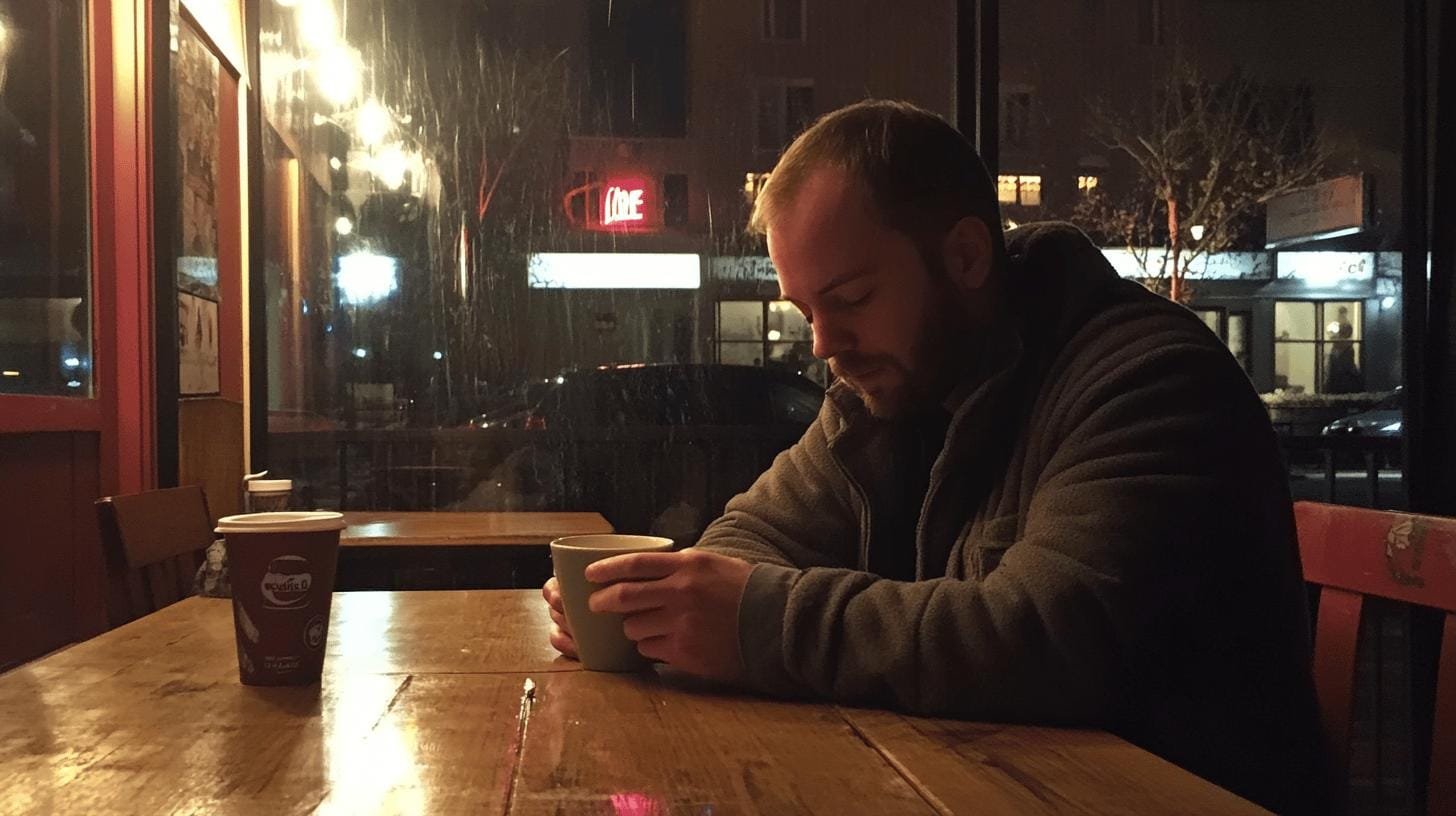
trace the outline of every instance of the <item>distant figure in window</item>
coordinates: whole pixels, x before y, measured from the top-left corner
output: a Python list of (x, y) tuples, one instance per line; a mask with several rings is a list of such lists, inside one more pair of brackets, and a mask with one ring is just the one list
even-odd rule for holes
[[(1327, 767), (1311, 673), (1308, 611), (1286, 472), (1268, 413), (1228, 348), (1191, 312), (1119, 276), (1096, 246), (1069, 224), (1034, 224), (1003, 235), (995, 185), (969, 141), (939, 117), (903, 103), (869, 101), (826, 115), (788, 148), (755, 205), (752, 224), (765, 234), (782, 294), (812, 326), (813, 351), (836, 375), (814, 424), (685, 551), (620, 555), (591, 564), (592, 609), (621, 614), (641, 653), (682, 671), (762, 691), (937, 716), (1105, 728), (1278, 813), (1329, 813)], [(569, 656), (577, 650), (554, 582), (542, 588), (553, 619), (552, 645)]]
[(1329, 351), (1327, 357), (1325, 392), (1333, 394), (1355, 393), (1362, 392), (1365, 388), (1363, 374), (1357, 363), (1355, 346), (1351, 338), (1353, 334), (1353, 327), (1347, 320), (1347, 308), (1341, 307), (1339, 311), (1340, 317), (1329, 328)]

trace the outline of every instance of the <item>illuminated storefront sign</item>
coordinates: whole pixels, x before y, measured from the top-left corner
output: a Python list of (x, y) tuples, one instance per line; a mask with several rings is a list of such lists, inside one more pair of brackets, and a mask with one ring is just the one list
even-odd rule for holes
[(608, 176), (603, 180), (595, 180), (568, 191), (563, 202), (566, 214), (573, 225), (581, 229), (609, 232), (653, 233), (661, 231), (664, 221), (659, 184), (653, 179), (635, 176)]
[(601, 224), (605, 226), (645, 221), (645, 216), (643, 211), (645, 190), (640, 187), (630, 187), (614, 185), (604, 188), (601, 209), (602, 215)]

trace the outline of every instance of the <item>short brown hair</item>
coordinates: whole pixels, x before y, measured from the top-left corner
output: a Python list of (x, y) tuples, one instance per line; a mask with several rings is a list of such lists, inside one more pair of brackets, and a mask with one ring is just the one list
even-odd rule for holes
[(929, 241), (940, 239), (956, 222), (969, 215), (985, 222), (1000, 260), (1005, 254), (997, 191), (983, 162), (971, 142), (940, 116), (906, 102), (870, 99), (827, 113), (793, 141), (780, 159), (756, 201), (749, 224), (750, 232), (765, 235), (781, 209), (790, 205), (812, 173), (827, 166), (841, 169), (865, 184), (882, 221), (891, 228), (903, 232), (925, 247)]

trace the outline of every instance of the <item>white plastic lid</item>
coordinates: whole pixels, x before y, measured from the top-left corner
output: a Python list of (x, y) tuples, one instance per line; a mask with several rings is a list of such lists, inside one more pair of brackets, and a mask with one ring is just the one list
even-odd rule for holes
[(291, 479), (275, 479), (271, 480), (257, 479), (245, 481), (246, 488), (248, 492), (288, 492), (292, 490), (292, 483)]
[(346, 527), (341, 513), (329, 511), (292, 511), (288, 512), (270, 512), (236, 515), (220, 518), (215, 532), (220, 534), (239, 533), (318, 532), (340, 530)]

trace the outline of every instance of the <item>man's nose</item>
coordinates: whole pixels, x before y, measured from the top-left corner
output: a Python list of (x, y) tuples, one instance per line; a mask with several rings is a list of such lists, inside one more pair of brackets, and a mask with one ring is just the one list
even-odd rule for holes
[(853, 348), (853, 335), (838, 324), (828, 320), (820, 319), (812, 324), (813, 345), (812, 352), (815, 358), (826, 360)]

